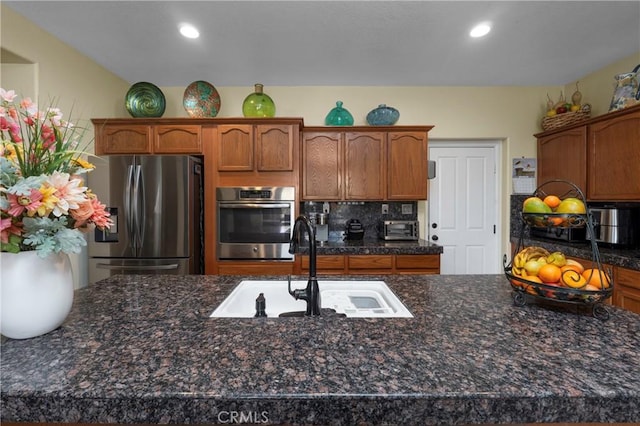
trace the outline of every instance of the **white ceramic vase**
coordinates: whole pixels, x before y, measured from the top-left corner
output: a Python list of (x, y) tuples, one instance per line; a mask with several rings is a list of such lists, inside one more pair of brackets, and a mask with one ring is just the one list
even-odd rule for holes
[(0, 330), (1, 334), (9, 338), (22, 339), (31, 338), (45, 334), (59, 327), (69, 314), (73, 303), (74, 290), (73, 279), (70, 261), (67, 255), (62, 253), (40, 258), (35, 251), (27, 251), (15, 254), (4, 252), (0, 253)]

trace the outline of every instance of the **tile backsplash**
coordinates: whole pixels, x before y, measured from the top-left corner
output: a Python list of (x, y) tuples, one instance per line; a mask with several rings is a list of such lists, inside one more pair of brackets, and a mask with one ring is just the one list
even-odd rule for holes
[[(418, 210), (417, 202), (413, 201), (395, 202), (357, 202), (345, 201), (343, 202), (329, 202), (329, 240), (343, 240), (346, 223), (351, 219), (358, 219), (362, 223), (365, 230), (364, 239), (378, 239), (378, 225), (381, 220), (417, 220)], [(302, 214), (323, 212), (323, 202), (307, 202), (301, 203), (301, 210)], [(388, 213), (382, 215), (383, 205), (388, 206)]]

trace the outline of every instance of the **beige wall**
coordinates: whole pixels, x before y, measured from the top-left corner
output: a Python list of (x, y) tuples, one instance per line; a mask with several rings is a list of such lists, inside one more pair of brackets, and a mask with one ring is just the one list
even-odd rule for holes
[[(3, 63), (0, 76), (0, 86), (6, 89), (15, 89), (21, 96), (28, 96), (37, 101), (43, 107), (48, 105), (53, 97), (67, 118), (79, 126), (83, 126), (89, 128), (83, 142), (89, 145), (89, 150), (93, 153), (93, 130), (89, 121), (92, 117), (103, 116), (123, 116), (126, 112), (123, 105), (121, 93), (126, 93), (129, 83), (111, 73), (80, 53), (53, 37), (3, 5), (0, 5), (1, 32), (0, 39), (3, 55), (3, 60), (11, 63)], [(88, 282), (87, 263), (87, 253), (84, 249), (79, 255), (70, 256), (74, 273), (74, 283), (76, 288), (84, 286)], [(99, 194), (99, 188), (91, 187)], [(16, 60), (16, 55), (20, 57), (20, 61)]]
[[(366, 114), (382, 102), (400, 110), (399, 124), (421, 124), (434, 125), (429, 138), (439, 140), (496, 139), (502, 141), (502, 203), (501, 216), (504, 252), (508, 252), (509, 196), (512, 192), (510, 175), (511, 159), (515, 157), (531, 157), (536, 155), (536, 141), (533, 135), (541, 130), (539, 123), (544, 113), (547, 93), (554, 97), (562, 90), (570, 96), (575, 86), (574, 81), (564, 86), (522, 87), (265, 87), (265, 92), (275, 100), (278, 116), (303, 117), (305, 125), (323, 125), (325, 116), (339, 99), (355, 118), (355, 124), (365, 124)], [(39, 98), (59, 97), (61, 106), (66, 113), (73, 107), (74, 117), (79, 115), (84, 119), (96, 117), (128, 117), (124, 104), (125, 95), (132, 82), (126, 82), (32, 24), (0, 4), (2, 17), (1, 47), (37, 65), (35, 72)], [(613, 91), (613, 75), (630, 71), (640, 60), (639, 53), (591, 73), (587, 70), (584, 78), (579, 79), (584, 102), (592, 103), (594, 115), (606, 112)], [(242, 101), (253, 89), (254, 82), (248, 82), (246, 87), (218, 87), (222, 104), (219, 117), (241, 116)], [(167, 101), (164, 117), (188, 117), (181, 103), (185, 87), (161, 87)], [(203, 73), (202, 79), (216, 84), (215, 80)], [(423, 222), (426, 209), (424, 204), (421, 208)]]
[[(615, 76), (619, 74), (631, 72), (636, 66), (640, 64), (640, 51), (623, 59), (585, 76), (577, 81), (580, 92), (583, 94), (583, 102), (592, 104), (592, 116), (597, 116), (608, 112), (609, 107), (616, 84)], [(571, 95), (576, 89), (576, 82), (571, 82), (565, 86), (564, 92), (570, 100)]]

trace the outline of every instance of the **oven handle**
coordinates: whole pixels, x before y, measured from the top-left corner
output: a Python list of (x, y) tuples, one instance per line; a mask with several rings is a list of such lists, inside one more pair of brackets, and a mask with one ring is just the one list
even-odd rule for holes
[(291, 204), (287, 203), (280, 204), (276, 203), (219, 203), (219, 208), (287, 208), (291, 207)]

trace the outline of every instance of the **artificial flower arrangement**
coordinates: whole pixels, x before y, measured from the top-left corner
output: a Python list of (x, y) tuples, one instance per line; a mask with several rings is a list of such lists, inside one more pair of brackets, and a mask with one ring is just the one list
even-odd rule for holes
[(15, 91), (0, 89), (0, 251), (13, 253), (35, 250), (41, 258), (53, 253), (78, 253), (86, 243), (83, 233), (95, 227), (107, 231), (113, 224), (105, 207), (83, 182), (81, 175), (92, 170), (94, 166), (81, 157), (84, 153), (78, 146), (81, 134), (73, 124), (62, 119), (62, 112), (57, 108), (51, 107), (42, 112), (28, 97), (15, 104)]

